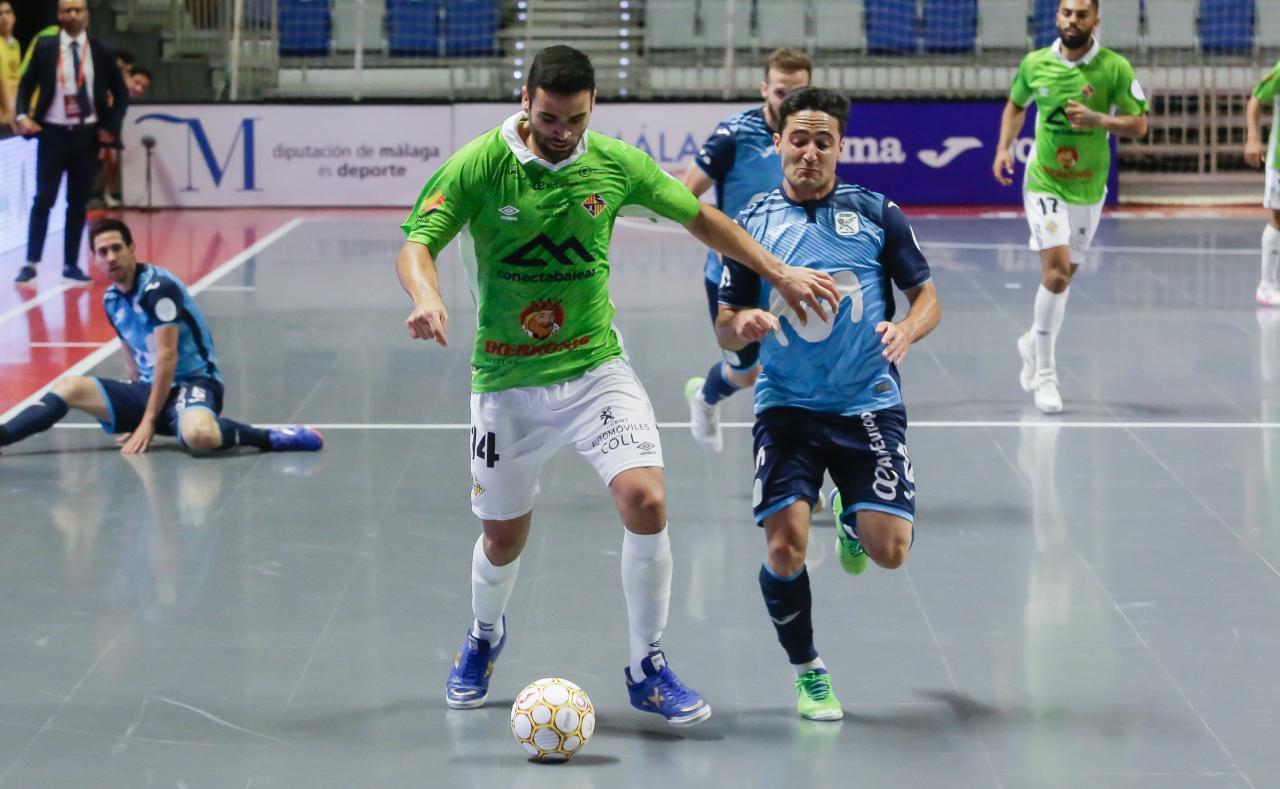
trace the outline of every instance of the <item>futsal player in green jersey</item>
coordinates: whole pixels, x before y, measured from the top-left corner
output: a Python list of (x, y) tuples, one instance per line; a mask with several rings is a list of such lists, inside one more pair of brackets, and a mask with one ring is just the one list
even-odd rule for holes
[[(1277, 91), (1280, 87), (1280, 61), (1256, 86), (1247, 106), (1247, 137), (1245, 149), (1245, 160), (1251, 167), (1265, 166), (1266, 179), (1263, 205), (1272, 211), (1270, 220), (1263, 232), (1261, 246), (1262, 252), (1260, 281), (1256, 293), (1256, 300), (1261, 306), (1280, 307), (1280, 281), (1277, 276), (1280, 265), (1280, 153), (1277, 149), (1277, 127), (1280, 123), (1280, 104), (1275, 101)], [(1261, 110), (1263, 104), (1272, 104), (1274, 108), (1269, 140), (1265, 148), (1262, 143), (1260, 122)]]
[(1034, 101), (1037, 111), (1034, 151), (1028, 160), (1023, 184), (1025, 213), (1031, 231), (1030, 246), (1041, 253), (1042, 277), (1035, 301), (1032, 327), (1016, 341), (1022, 361), (1020, 384), (1043, 413), (1062, 411), (1054, 350), (1064, 317), (1071, 280), (1090, 247), (1101, 215), (1111, 163), (1109, 136), (1143, 137), (1147, 129), (1147, 100), (1130, 64), (1123, 56), (1101, 46), (1094, 32), (1100, 21), (1098, 0), (1060, 0), (1056, 21), (1060, 37), (1051, 46), (1029, 53), (1020, 64), (1003, 113), (993, 171), (998, 183), (1012, 185), (1014, 143), (1024, 124), (1027, 106)]
[(701, 202), (639, 149), (587, 129), (595, 97), (594, 71), (588, 57), (567, 46), (552, 46), (535, 56), (522, 97), (522, 110), (458, 150), (428, 182), (403, 227), (407, 238), (397, 262), (398, 274), (414, 305), (406, 324), (412, 337), (445, 345), (448, 318), (440, 295), (435, 261), (451, 239), (466, 227), (462, 250), (478, 310), (478, 329), (472, 357), (471, 433), (472, 509), (484, 524), (471, 556), (473, 622), (446, 682), (446, 701), (451, 708), (474, 708), (484, 704), (495, 661), (506, 642), (504, 615), (528, 533), (540, 466), (561, 447), (571, 445), (593, 466), (610, 491), (624, 526), (620, 569), (629, 622), (630, 660), (624, 674), (632, 706), (662, 715), (672, 726), (692, 725), (710, 717), (710, 706), (667, 667), (660, 640), (667, 620), (672, 564), (666, 521), (660, 437), (648, 396), (628, 364), (613, 320), (614, 308), (608, 289), (610, 237), (619, 208), (635, 204), (684, 225), (698, 241), (757, 270), (796, 307), (814, 311), (826, 321), (825, 300), (833, 310), (840, 297), (831, 276), (781, 263), (724, 214)]

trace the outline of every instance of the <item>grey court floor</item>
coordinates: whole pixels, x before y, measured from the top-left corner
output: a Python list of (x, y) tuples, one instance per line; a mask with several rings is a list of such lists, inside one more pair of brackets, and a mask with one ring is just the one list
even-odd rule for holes
[[(468, 348), (475, 326), (461, 268), (451, 250), (442, 269), (453, 320), (448, 350), (410, 342), (402, 325), (409, 306), (392, 273), (399, 237), (394, 219), (308, 220), (221, 281), (202, 295), (229, 386), (226, 414), (263, 423), (303, 421), (327, 425), (328, 447), (319, 455), (189, 458), (166, 445), (141, 458), (125, 458), (95, 429), (57, 429), (0, 455), (0, 787), (611, 787), (699, 786), (1120, 787), (1280, 787), (1280, 314), (1254, 310), (1259, 221), (1106, 220), (1095, 257), (1074, 285), (1059, 354), (1066, 413), (1046, 419), (1018, 388), (1014, 339), (1028, 321), (1037, 268), (1021, 220), (927, 219), (917, 222), (946, 311), (941, 327), (903, 365), (919, 494), (918, 538), (906, 567), (846, 578), (835, 561), (831, 523), (819, 518), (810, 555), (818, 643), (848, 714), (839, 725), (797, 720), (791, 676), (755, 584), (764, 540), (749, 518), (751, 454), (748, 429), (729, 427), (723, 455), (702, 455), (686, 433), (682, 383), (716, 358), (704, 311), (698, 246), (676, 228), (626, 219), (615, 234), (613, 290), (626, 343), (662, 422), (676, 571), (667, 649), (673, 667), (715, 706), (706, 726), (679, 733), (625, 703), (626, 621), (618, 574), (621, 527), (593, 471), (568, 452), (545, 467), (532, 536), (509, 613), (511, 641), (494, 674), (493, 702), (481, 711), (447, 711), (441, 684), (469, 619), (469, 556), (478, 528), (468, 509), (467, 431)], [(599, 711), (599, 732), (571, 765), (529, 765), (508, 732), (508, 706), (524, 683), (554, 674), (584, 685)], [(728, 403), (729, 422), (751, 420), (746, 396)], [(97, 368), (118, 375), (118, 357)]]

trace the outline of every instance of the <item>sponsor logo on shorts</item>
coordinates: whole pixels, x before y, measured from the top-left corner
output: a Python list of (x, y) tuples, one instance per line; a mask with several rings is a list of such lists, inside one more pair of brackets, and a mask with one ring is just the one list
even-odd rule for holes
[(471, 498), (474, 500), (479, 498), (485, 492), (485, 488), (481, 485), (474, 475), (472, 475), (471, 481)]
[(524, 308), (519, 317), (520, 326), (526, 335), (536, 340), (547, 340), (559, 332), (564, 324), (565, 318), (564, 310), (559, 300), (549, 299), (540, 299), (532, 302)]
[(611, 421), (604, 422), (608, 427), (593, 438), (590, 445), (594, 449), (599, 449), (602, 455), (606, 455), (613, 451), (626, 447), (634, 448), (644, 455), (656, 454), (657, 445), (636, 434), (652, 433), (656, 429), (652, 422), (642, 422), (618, 419), (614, 417), (610, 408), (606, 408), (600, 415), (603, 422), (606, 411)]
[(878, 498), (891, 502), (897, 499), (900, 476), (893, 466), (893, 455), (889, 449), (877, 422), (875, 413), (867, 412), (860, 415), (864, 428), (867, 432), (870, 449), (874, 452), (876, 458), (872, 488)]
[(570, 351), (588, 345), (591, 339), (590, 334), (578, 338), (557, 343), (537, 344), (514, 344), (485, 339), (485, 353), (493, 356), (516, 357), (542, 356)]
[(606, 407), (601, 410), (599, 415), (602, 425), (606, 426), (615, 421), (616, 419), (612, 411), (612, 407)]

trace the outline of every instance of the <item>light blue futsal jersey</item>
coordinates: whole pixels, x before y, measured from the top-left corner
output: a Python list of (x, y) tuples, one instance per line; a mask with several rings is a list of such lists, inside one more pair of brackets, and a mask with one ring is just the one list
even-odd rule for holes
[[(781, 161), (774, 145), (774, 130), (767, 126), (763, 108), (755, 108), (729, 117), (722, 121), (703, 145), (696, 160), (698, 167), (715, 182), (716, 206), (729, 216), (735, 216), (750, 204), (780, 186), (782, 181)], [(705, 267), (706, 278), (713, 283), (720, 280), (722, 266), (720, 256), (712, 250), (708, 255)]]
[(131, 351), (142, 382), (151, 382), (154, 374), (156, 349), (155, 330), (161, 326), (176, 324), (179, 328), (178, 359), (174, 383), (200, 377), (222, 381), (214, 352), (212, 337), (201, 311), (181, 280), (164, 268), (150, 264), (138, 263), (134, 284), (127, 294), (113, 284), (104, 293), (104, 308), (108, 319)]
[(881, 356), (883, 347), (875, 326), (893, 318), (894, 303), (891, 283), (906, 292), (930, 281), (931, 272), (902, 209), (879, 194), (855, 185), (837, 183), (835, 189), (823, 199), (804, 203), (792, 202), (780, 188), (742, 212), (736, 219), (755, 239), (785, 263), (828, 272), (834, 278), (842, 297), (835, 320), (825, 323), (810, 311), (807, 326), (801, 326), (793, 311), (768, 283), (739, 262), (727, 258), (719, 290), (721, 304), (739, 308), (761, 307), (780, 317), (781, 328), (761, 341), (760, 360), (763, 368), (755, 386), (755, 413), (784, 406), (844, 415), (857, 415), (892, 407), (902, 402), (896, 368)]

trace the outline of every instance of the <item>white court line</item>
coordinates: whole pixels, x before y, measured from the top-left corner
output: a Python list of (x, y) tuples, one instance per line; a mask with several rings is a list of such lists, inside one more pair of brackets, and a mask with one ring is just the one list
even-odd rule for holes
[(208, 292), (252, 292), (256, 290), (256, 286), (218, 285), (204, 289)]
[(35, 348), (96, 348), (106, 343), (103, 342), (31, 342), (28, 347)]
[(35, 297), (16, 306), (0, 314), (0, 324), (12, 318), (25, 313), (58, 295), (74, 287), (79, 287), (79, 283), (63, 283), (50, 289), (40, 293)]
[[(1073, 428), (1096, 429), (1230, 429), (1237, 430), (1258, 429), (1265, 430), (1280, 429), (1280, 422), (1083, 422), (1038, 420), (1034, 421), (954, 421), (922, 420), (909, 423), (908, 428), (949, 428), (972, 429), (1007, 428)], [(427, 431), (471, 430), (469, 423), (306, 423), (317, 430)], [(100, 429), (98, 423), (62, 423), (54, 426), (64, 429)], [(658, 427), (662, 429), (689, 429), (690, 422), (659, 422)], [(747, 429), (754, 426), (751, 422), (722, 422), (722, 428)], [(285, 427), (286, 423), (254, 423), (259, 427)]]
[[(199, 294), (307, 220), (301, 217), (295, 218), (261, 239), (253, 245), (234, 256), (190, 286), (188, 290), (193, 295)], [(52, 386), (58, 379), (66, 375), (79, 375), (86, 372), (107, 358), (121, 347), (120, 339), (116, 338), (103, 345), (91, 354), (65, 370), (33, 394), (0, 416), (0, 424), (9, 421), (22, 409), (38, 401)]]

